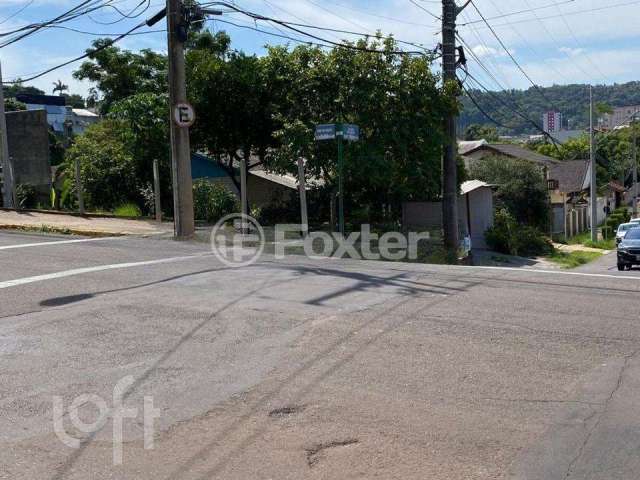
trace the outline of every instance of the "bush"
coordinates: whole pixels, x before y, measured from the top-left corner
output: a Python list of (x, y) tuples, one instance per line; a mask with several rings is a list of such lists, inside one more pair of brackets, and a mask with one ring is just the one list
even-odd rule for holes
[(206, 180), (198, 180), (193, 184), (194, 207), (194, 213), (196, 220), (206, 221), (210, 223), (216, 222), (223, 217), (238, 210), (236, 196), (224, 185)]
[(549, 239), (543, 235), (540, 231), (533, 227), (520, 225), (506, 209), (501, 209), (496, 213), (494, 225), (486, 233), (486, 240), (488, 245), (491, 249), (500, 253), (524, 256), (534, 256), (547, 254), (553, 252), (553, 246)]
[(130, 203), (125, 204), (121, 205), (115, 209), (114, 214), (117, 217), (139, 217), (143, 214), (140, 209), (136, 204)]
[(37, 193), (36, 189), (33, 185), (29, 184), (17, 184), (16, 187), (15, 192), (18, 205), (18, 208), (23, 209), (31, 209), (36, 207), (37, 203)]

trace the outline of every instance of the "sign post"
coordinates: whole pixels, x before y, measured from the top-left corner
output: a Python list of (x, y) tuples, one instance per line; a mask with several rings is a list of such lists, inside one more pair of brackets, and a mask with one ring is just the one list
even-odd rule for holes
[(323, 124), (316, 127), (315, 139), (318, 141), (332, 140), (337, 139), (338, 157), (338, 178), (339, 204), (338, 208), (339, 212), (339, 228), (340, 234), (344, 237), (345, 233), (344, 216), (344, 185), (343, 181), (344, 171), (344, 148), (343, 141), (346, 140), (355, 142), (359, 140), (360, 130), (357, 125), (349, 124), (339, 124)]

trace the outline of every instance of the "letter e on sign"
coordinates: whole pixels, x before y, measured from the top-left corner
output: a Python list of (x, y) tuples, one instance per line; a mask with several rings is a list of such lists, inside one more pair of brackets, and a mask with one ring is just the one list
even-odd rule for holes
[(176, 123), (179, 127), (190, 127), (194, 124), (195, 120), (195, 112), (193, 108), (190, 104), (186, 103), (178, 103), (174, 108), (174, 119)]

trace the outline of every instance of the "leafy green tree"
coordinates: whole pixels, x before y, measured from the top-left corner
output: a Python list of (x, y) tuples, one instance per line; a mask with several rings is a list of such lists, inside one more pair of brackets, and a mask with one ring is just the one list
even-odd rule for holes
[(13, 98), (6, 98), (5, 101), (5, 110), (6, 112), (17, 111), (22, 111), (26, 110), (26, 105), (23, 103), (18, 101)]
[[(589, 125), (589, 91), (587, 85), (573, 84), (571, 85), (558, 85), (542, 88), (544, 96), (532, 87), (526, 90), (507, 90), (488, 93), (481, 90), (471, 90), (471, 94), (483, 110), (490, 112), (491, 116), (500, 123), (515, 127), (509, 130), (499, 127), (500, 134), (541, 134), (529, 121), (513, 113), (514, 108), (519, 110), (541, 127), (543, 113), (555, 109), (563, 114), (564, 126), (574, 130), (587, 129)], [(617, 107), (640, 104), (640, 82), (635, 81), (623, 84), (599, 85), (593, 88), (594, 98), (598, 100), (598, 107)], [(468, 96), (462, 98), (463, 107), (459, 121), (464, 125), (476, 124), (491, 125), (488, 119), (474, 104)], [(608, 108), (602, 109), (598, 108), (600, 116), (607, 112)]]
[(169, 134), (168, 115), (168, 95), (160, 93), (139, 93), (113, 103), (108, 117), (119, 121), (114, 124), (114, 128), (121, 128), (133, 139), (129, 146), (131, 155), (134, 159), (134, 167), (133, 174), (140, 188), (153, 184), (153, 160), (158, 159), (161, 181), (162, 203), (169, 212), (172, 206), (171, 196), (172, 188), (171, 183)]
[(3, 85), (3, 90), (5, 98), (14, 98), (21, 93), (39, 95), (44, 95), (45, 92), (35, 87), (31, 86), (25, 86), (19, 78), (15, 81), (17, 82), (10, 85)]
[[(355, 45), (363, 50), (337, 49), (326, 51), (319, 48), (303, 46), (290, 50), (285, 47), (272, 47), (264, 59), (266, 75), (270, 80), (273, 101), (276, 105), (276, 118), (281, 125), (275, 134), (282, 146), (266, 159), (267, 167), (278, 171), (295, 173), (295, 160), (300, 156), (307, 158), (307, 174), (324, 179), (329, 188), (333, 188), (337, 181), (336, 147), (334, 142), (315, 142), (313, 134), (316, 125), (320, 123), (346, 122), (361, 125), (361, 140), (348, 145), (345, 150), (345, 189), (349, 205), (368, 205), (373, 216), (383, 211), (383, 206), (398, 206), (402, 200), (437, 199), (440, 189), (440, 161), (442, 141), (441, 118), (447, 112), (458, 108), (437, 86), (437, 78), (430, 72), (430, 58), (401, 56), (393, 52), (398, 49), (393, 39), (376, 38), (369, 42), (362, 40)], [(385, 50), (380, 54), (365, 52), (365, 48)]]
[(62, 94), (65, 98), (66, 104), (67, 106), (71, 106), (73, 108), (78, 108), (82, 109), (85, 108), (85, 100), (81, 95), (75, 94)]
[(274, 130), (274, 113), (272, 109), (273, 93), (263, 69), (263, 60), (255, 56), (248, 56), (242, 53), (228, 50), (229, 42), (225, 33), (216, 36), (202, 35), (194, 43), (200, 47), (191, 49), (187, 54), (187, 64), (188, 92), (197, 112), (202, 112), (193, 128), (193, 143), (218, 158), (237, 159), (248, 157), (253, 151), (262, 156), (269, 146), (275, 145), (271, 134)]
[(60, 80), (55, 81), (57, 82), (53, 82), (54, 87), (52, 91), (53, 95), (54, 93), (54, 96), (57, 91), (61, 97), (62, 96), (64, 92), (69, 90), (69, 86), (65, 84)]
[(111, 46), (92, 54), (96, 49), (109, 44), (110, 39), (98, 39), (93, 42), (92, 48), (87, 50), (90, 54), (88, 58), (73, 74), (74, 78), (81, 80), (87, 80), (96, 84), (96, 88), (102, 95), (102, 100), (100, 106), (102, 113), (107, 113), (114, 102), (139, 93), (155, 93), (167, 91), (167, 56), (148, 49), (135, 53), (115, 46)]
[(473, 124), (468, 126), (465, 130), (463, 135), (463, 139), (467, 141), (481, 140), (483, 139), (490, 143), (499, 141), (499, 136), (497, 130), (493, 127), (477, 124)]
[(67, 185), (74, 185), (74, 167), (76, 159), (80, 161), (86, 205), (90, 209), (100, 209), (111, 210), (125, 203), (138, 200), (139, 192), (139, 186), (136, 174), (136, 162), (133, 154), (135, 137), (124, 121), (109, 119), (89, 127), (84, 134), (76, 137), (74, 145), (67, 151), (64, 168), (67, 178)]
[(490, 156), (473, 163), (468, 170), (470, 178), (482, 180), (488, 183), (497, 185), (498, 208), (504, 208), (520, 223), (539, 228), (544, 231), (548, 228), (549, 216), (549, 208), (547, 186), (542, 169), (538, 166), (526, 161), (500, 156)]

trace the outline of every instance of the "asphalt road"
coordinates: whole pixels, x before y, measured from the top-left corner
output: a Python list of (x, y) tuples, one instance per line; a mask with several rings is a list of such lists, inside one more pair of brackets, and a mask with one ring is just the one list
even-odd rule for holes
[[(553, 272), (293, 258), (278, 261), (266, 256), (250, 267), (228, 268), (211, 255), (206, 245), (157, 240), (120, 238), (67, 243), (70, 239), (0, 232), (0, 479), (265, 479), (637, 479), (640, 471), (640, 321), (640, 272)], [(74, 412), (86, 424), (97, 419), (99, 398), (110, 408), (114, 406), (114, 387), (125, 378), (119, 398), (138, 414), (121, 422), (109, 420), (95, 433), (82, 434), (74, 424)], [(83, 439), (78, 448), (64, 444), (52, 421), (60, 408), (63, 433)], [(123, 464), (114, 466), (114, 433), (123, 424)], [(144, 426), (152, 425), (153, 448), (144, 449)], [(143, 418), (158, 408), (155, 421)]]

